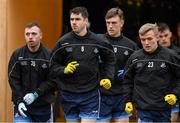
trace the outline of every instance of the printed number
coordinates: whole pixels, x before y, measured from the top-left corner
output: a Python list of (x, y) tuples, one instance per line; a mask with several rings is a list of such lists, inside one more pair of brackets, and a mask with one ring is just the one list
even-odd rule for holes
[(117, 47), (114, 47), (114, 53), (117, 53)]
[(151, 68), (154, 66), (154, 62), (148, 62), (148, 67)]
[(81, 52), (84, 52), (84, 46), (81, 46)]

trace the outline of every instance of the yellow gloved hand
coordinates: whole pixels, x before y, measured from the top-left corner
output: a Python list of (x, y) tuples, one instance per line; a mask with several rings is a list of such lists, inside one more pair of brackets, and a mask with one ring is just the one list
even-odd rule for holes
[(76, 69), (77, 65), (78, 66), (80, 65), (76, 62), (78, 61), (73, 61), (71, 62), (65, 67), (64, 72), (66, 74), (73, 74)]
[(132, 114), (133, 108), (132, 102), (127, 102), (125, 107), (125, 111), (130, 114), (131, 112)]
[(111, 81), (108, 79), (102, 79), (100, 82), (100, 86), (103, 86), (106, 90), (107, 88), (107, 90), (111, 88)]
[(171, 105), (174, 105), (175, 104), (177, 99), (175, 95), (173, 94), (167, 94), (164, 98), (167, 103)]

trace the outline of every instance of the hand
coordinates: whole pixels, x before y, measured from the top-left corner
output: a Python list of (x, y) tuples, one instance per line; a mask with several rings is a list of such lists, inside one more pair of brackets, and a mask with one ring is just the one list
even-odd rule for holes
[(18, 109), (18, 110), (21, 116), (26, 117), (28, 116), (23, 112), (26, 111), (27, 111), (27, 109), (24, 103), (22, 101), (20, 104), (19, 102)]
[(76, 69), (77, 65), (78, 66), (80, 65), (76, 62), (78, 61), (75, 61), (71, 62), (65, 67), (64, 72), (66, 74), (73, 74)]
[(175, 104), (177, 99), (175, 95), (173, 94), (167, 94), (164, 98), (167, 103), (171, 105), (174, 105)]
[(23, 99), (26, 103), (28, 105), (32, 104), (38, 97), (38, 95), (35, 91), (34, 93), (27, 93), (23, 98)]
[(127, 102), (125, 107), (125, 111), (130, 114), (130, 112), (131, 114), (133, 110), (133, 106), (131, 102)]
[(111, 88), (111, 81), (108, 79), (102, 79), (100, 82), (100, 86), (103, 86), (106, 90), (107, 88), (107, 90)]

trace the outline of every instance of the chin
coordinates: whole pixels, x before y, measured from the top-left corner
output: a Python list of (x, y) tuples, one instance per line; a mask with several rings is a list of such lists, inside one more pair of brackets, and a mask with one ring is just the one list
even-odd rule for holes
[(27, 45), (30, 47), (35, 47), (35, 45)]

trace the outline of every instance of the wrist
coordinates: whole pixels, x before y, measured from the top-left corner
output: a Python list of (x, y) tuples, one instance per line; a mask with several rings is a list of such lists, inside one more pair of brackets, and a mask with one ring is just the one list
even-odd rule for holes
[(18, 99), (16, 102), (17, 105), (21, 104), (19, 103), (24, 103), (24, 102), (22, 99)]
[(33, 92), (35, 99), (39, 97), (39, 94), (35, 91)]

